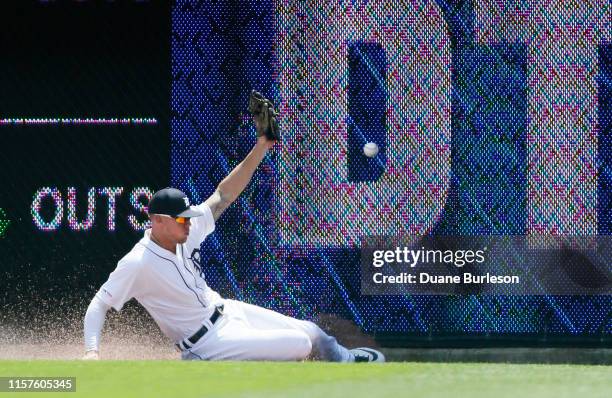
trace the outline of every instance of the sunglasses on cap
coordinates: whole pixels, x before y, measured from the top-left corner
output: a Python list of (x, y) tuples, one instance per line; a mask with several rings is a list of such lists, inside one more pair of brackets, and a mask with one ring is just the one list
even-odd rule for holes
[(185, 224), (189, 219), (190, 221), (190, 217), (174, 216), (167, 215), (163, 214), (157, 214), (160, 216), (166, 217), (174, 219), (177, 223), (181, 224)]

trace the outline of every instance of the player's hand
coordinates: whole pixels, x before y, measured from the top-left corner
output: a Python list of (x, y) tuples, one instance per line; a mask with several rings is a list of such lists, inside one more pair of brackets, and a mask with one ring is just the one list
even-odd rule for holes
[[(265, 137), (266, 140), (271, 142), (270, 147), (274, 144), (273, 143), (280, 140), (280, 132), (277, 117), (278, 115), (272, 102), (256, 91), (252, 91), (249, 100), (248, 110), (252, 114), (257, 132), (257, 137)], [(258, 140), (258, 143), (263, 142), (263, 140)]]
[(89, 352), (88, 350), (82, 358), (82, 360), (99, 360), (99, 352), (95, 350), (90, 350)]

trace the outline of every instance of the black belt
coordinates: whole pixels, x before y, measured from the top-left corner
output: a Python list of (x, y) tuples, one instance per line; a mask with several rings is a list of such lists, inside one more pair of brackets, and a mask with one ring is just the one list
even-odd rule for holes
[[(181, 351), (189, 350), (192, 346), (196, 344), (199, 340), (203, 336), (208, 332), (208, 328), (204, 325), (190, 337), (186, 338), (176, 345), (177, 349)], [(223, 313), (224, 305), (220, 305), (215, 308), (214, 314), (210, 318), (210, 322), (213, 326), (215, 323)]]

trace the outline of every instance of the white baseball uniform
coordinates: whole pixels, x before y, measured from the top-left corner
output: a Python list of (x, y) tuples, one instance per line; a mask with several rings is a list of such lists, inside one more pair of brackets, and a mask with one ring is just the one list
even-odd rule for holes
[[(211, 209), (205, 203), (195, 207), (203, 212), (204, 216), (192, 218), (189, 236), (185, 243), (177, 245), (175, 254), (159, 246), (150, 239), (151, 230), (145, 231), (144, 236), (120, 262), (93, 299), (85, 317), (85, 340), (86, 350), (98, 350), (100, 336), (107, 310), (112, 307), (119, 311), (128, 300), (134, 298), (148, 311), (165, 335), (178, 344), (196, 333), (204, 324), (209, 330), (192, 346), (182, 352), (182, 359), (227, 360), (301, 360), (309, 357), (332, 361), (353, 361), (353, 354), (313, 323), (292, 318), (264, 308), (233, 300), (224, 299), (208, 286), (202, 275), (199, 257), (200, 243), (216, 228)], [(212, 324), (210, 318), (218, 305), (224, 305), (223, 314)]]

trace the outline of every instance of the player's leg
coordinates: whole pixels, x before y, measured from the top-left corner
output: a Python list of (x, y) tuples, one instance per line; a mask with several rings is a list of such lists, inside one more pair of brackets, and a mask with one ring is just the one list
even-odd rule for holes
[(294, 361), (307, 359), (311, 351), (312, 347), (309, 336), (299, 330), (289, 329), (281, 329), (261, 330), (250, 327), (243, 319), (233, 317), (225, 320), (222, 325), (209, 331), (193, 348), (183, 354), (183, 359), (220, 360), (257, 360), (280, 361)]
[(298, 330), (306, 334), (310, 339), (312, 346), (312, 356), (316, 359), (329, 361), (344, 362), (351, 361), (353, 358), (349, 350), (338, 343), (335, 338), (327, 334), (313, 322), (296, 319), (265, 308), (238, 301), (231, 300), (233, 304), (237, 306), (244, 315), (247, 323), (252, 327), (259, 330), (284, 329)]

